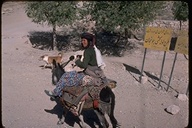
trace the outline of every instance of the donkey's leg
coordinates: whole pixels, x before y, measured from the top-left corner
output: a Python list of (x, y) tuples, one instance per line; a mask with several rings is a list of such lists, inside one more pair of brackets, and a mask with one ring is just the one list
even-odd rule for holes
[(79, 114), (81, 115), (78, 116), (80, 120), (79, 124), (81, 128), (86, 128), (85, 121), (84, 123), (83, 115)]
[(103, 113), (102, 113), (98, 110), (94, 110), (94, 111), (99, 119), (100, 122), (102, 126), (102, 128), (108, 128), (109, 126), (109, 124), (106, 119)]
[(57, 123), (57, 125), (61, 125), (64, 124), (65, 118), (68, 112), (68, 109), (66, 107), (64, 110), (63, 108), (63, 112), (62, 116)]
[(113, 128), (116, 128), (120, 126), (115, 118), (113, 113), (112, 112), (109, 116), (110, 120), (112, 124)]
[(106, 112), (109, 117), (111, 123), (113, 127), (114, 128), (118, 127), (119, 125), (114, 115), (114, 108), (113, 104), (112, 104), (105, 106), (107, 109), (105, 109)]
[(80, 113), (79, 116), (78, 116), (80, 121), (79, 124), (81, 128), (86, 128), (86, 127), (83, 116), (81, 113), (84, 105), (85, 101), (83, 101), (79, 103), (77, 109), (78, 109), (78, 113)]
[(108, 116), (109, 116), (111, 123), (113, 127), (114, 128), (116, 128), (120, 126), (117, 121), (114, 115), (115, 101), (115, 96), (113, 92), (112, 91), (111, 89), (110, 92), (111, 96), (110, 94), (111, 99), (110, 97), (111, 103), (112, 104), (108, 105), (107, 106), (108, 109), (106, 111)]

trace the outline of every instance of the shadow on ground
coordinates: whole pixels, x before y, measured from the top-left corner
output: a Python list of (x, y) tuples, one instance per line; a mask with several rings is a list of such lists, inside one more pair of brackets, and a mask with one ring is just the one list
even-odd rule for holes
[[(131, 43), (125, 38), (124, 37), (118, 38), (118, 35), (109, 33), (110, 32), (100, 32), (96, 34), (96, 43), (98, 48), (100, 49), (101, 53), (110, 56), (119, 56), (119, 57), (123, 56), (125, 51), (130, 51), (135, 48), (136, 48), (136, 45), (133, 43)], [(43, 50), (51, 50), (52, 48), (52, 43), (53, 41), (52, 34), (53, 36), (52, 32), (45, 32), (33, 31), (28, 33), (30, 34), (28, 35), (30, 43), (31, 43), (33, 48), (35, 48)], [(71, 35), (61, 34), (57, 34), (56, 39), (57, 45), (56, 43), (57, 50), (61, 51), (62, 50), (68, 51), (72, 50), (75, 51), (80, 49), (81, 45), (80, 46), (80, 41), (79, 34), (76, 34), (76, 36), (72, 33)]]
[[(53, 38), (52, 39), (53, 34), (50, 32), (46, 32), (32, 31), (34, 32), (29, 32), (29, 40), (33, 47), (34, 48), (40, 49), (43, 50), (51, 50), (52, 46)], [(57, 44), (56, 46), (59, 51), (64, 50), (65, 50), (69, 49), (70, 45), (69, 46), (70, 42), (69, 44), (70, 40), (70, 36), (66, 35), (68, 36), (62, 35), (57, 35), (56, 38)]]
[[(85, 110), (87, 111), (82, 111), (83, 119), (84, 117), (84, 122), (92, 128), (96, 128), (95, 124), (99, 126), (101, 128), (102, 128), (102, 127), (99, 122), (99, 120), (93, 110)], [(54, 100), (50, 98), (51, 101), (55, 101), (57, 104), (51, 109), (44, 109), (45, 112), (52, 114), (56, 114), (58, 118), (58, 122), (62, 117), (63, 109), (61, 104), (59, 100), (60, 99), (56, 99)], [(76, 123), (79, 124), (79, 120), (78, 117), (74, 116), (71, 112), (68, 112), (65, 118), (65, 123), (66, 123), (70, 126), (74, 127), (75, 122)], [(56, 121), (55, 123), (57, 123)]]
[(129, 72), (134, 79), (139, 82), (139, 78), (138, 80), (132, 73), (139, 75), (141, 74), (140, 70), (136, 69), (136, 68), (129, 65), (123, 63), (123, 64), (128, 72)]
[[(140, 77), (141, 73), (139, 69), (136, 68), (129, 65), (123, 63), (123, 65), (124, 65), (126, 69), (136, 81), (140, 82), (139, 78)], [(150, 73), (146, 71), (143, 71), (147, 77), (148, 77), (152, 80), (151, 82), (148, 78), (148, 80), (153, 86), (157, 87), (158, 86), (154, 84), (154, 83), (158, 84), (160, 80), (157, 76), (153, 75)], [(161, 80), (161, 82), (167, 86), (169, 85), (164, 81)], [(140, 75), (139, 76), (137, 79), (134, 75), (135, 74)], [(177, 92), (176, 90), (171, 87), (173, 90)], [(134, 74), (132, 74), (133, 72)]]

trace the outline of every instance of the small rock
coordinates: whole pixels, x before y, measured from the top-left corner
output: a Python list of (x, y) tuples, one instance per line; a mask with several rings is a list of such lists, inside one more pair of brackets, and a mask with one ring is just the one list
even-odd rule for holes
[(122, 70), (126, 71), (126, 67), (124, 66), (122, 66)]
[(144, 84), (148, 81), (148, 77), (146, 76), (142, 76), (141, 79), (141, 83)]
[(35, 48), (36, 46), (36, 44), (32, 44), (32, 47)]
[(180, 108), (179, 107), (175, 105), (172, 105), (166, 108), (166, 110), (167, 112), (174, 115), (178, 113), (180, 110)]
[(178, 94), (177, 98), (180, 100), (185, 101), (189, 100), (188, 99), (187, 95), (185, 94)]

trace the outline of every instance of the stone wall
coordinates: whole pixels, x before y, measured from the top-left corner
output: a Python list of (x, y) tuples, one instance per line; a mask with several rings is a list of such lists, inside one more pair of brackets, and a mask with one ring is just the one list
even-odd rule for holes
[[(153, 20), (155, 21), (151, 22), (147, 25), (145, 26), (152, 26), (156, 27), (169, 28), (173, 29), (173, 35), (171, 36), (176, 37), (177, 35), (179, 29), (180, 31), (180, 23), (179, 21), (171, 20)], [(136, 36), (138, 38), (143, 39), (144, 37), (145, 31), (144, 27), (137, 30), (133, 31), (132, 30), (132, 34)], [(188, 21), (184, 22), (180, 22), (182, 23), (181, 29), (184, 30), (188, 30)], [(131, 38), (134, 38), (134, 36), (131, 36)]]
[[(156, 20), (152, 22), (147, 25), (148, 26), (161, 27), (165, 28), (169, 28), (173, 29), (174, 33), (173, 31), (173, 36), (175, 36), (175, 33), (176, 35), (179, 29), (180, 31), (180, 21), (166, 20)], [(184, 22), (181, 22), (182, 23), (181, 28), (181, 30), (188, 30), (188, 21)]]

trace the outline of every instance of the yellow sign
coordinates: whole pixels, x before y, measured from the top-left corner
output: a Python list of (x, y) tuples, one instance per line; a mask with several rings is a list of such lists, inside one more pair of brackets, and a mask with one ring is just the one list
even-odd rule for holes
[(188, 31), (182, 30), (179, 32), (179, 34), (177, 38), (175, 49), (174, 51), (180, 53), (184, 54), (188, 54)]
[(168, 51), (170, 46), (170, 43), (172, 35), (172, 29), (163, 28), (155, 27), (147, 27), (146, 30), (144, 42), (144, 47), (147, 48), (153, 49), (156, 50)]

